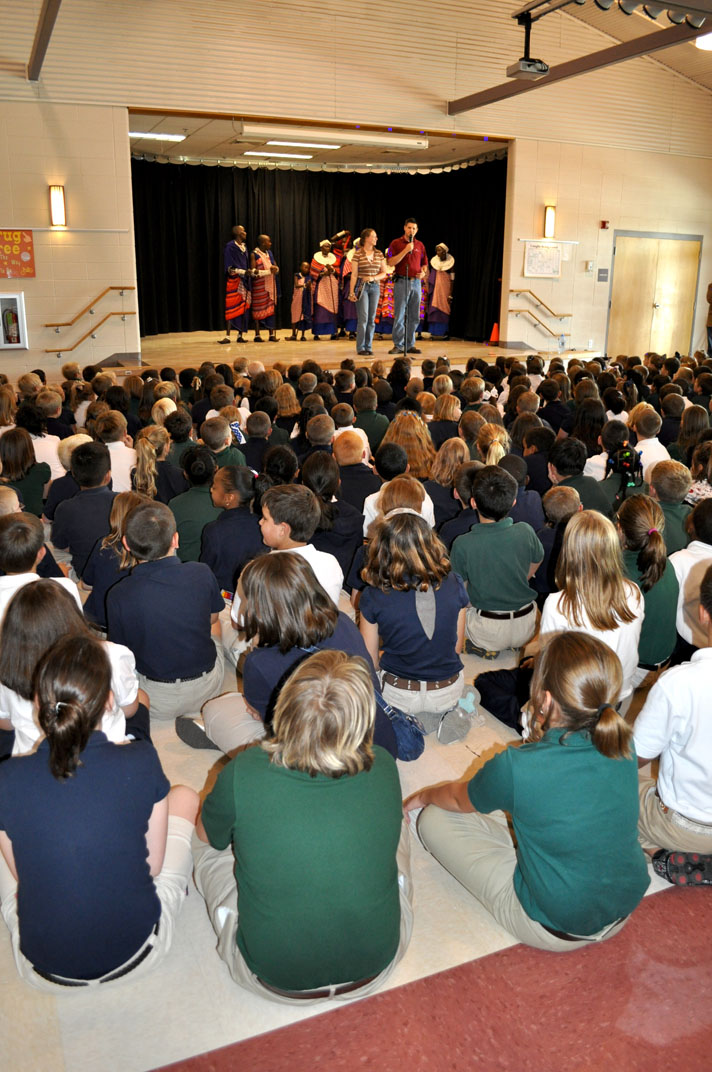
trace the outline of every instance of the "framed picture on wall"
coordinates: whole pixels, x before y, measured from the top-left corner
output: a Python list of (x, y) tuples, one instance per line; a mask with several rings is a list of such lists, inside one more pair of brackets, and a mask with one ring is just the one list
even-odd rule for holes
[(28, 344), (24, 298), (24, 293), (0, 293), (0, 350), (13, 350), (28, 349)]

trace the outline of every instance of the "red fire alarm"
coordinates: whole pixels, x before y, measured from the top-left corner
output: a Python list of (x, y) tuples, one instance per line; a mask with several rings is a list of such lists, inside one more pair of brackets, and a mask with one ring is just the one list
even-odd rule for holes
[(600, 223), (600, 228), (605, 230), (609, 229), (610, 225), (610, 221), (606, 220), (602, 220)]

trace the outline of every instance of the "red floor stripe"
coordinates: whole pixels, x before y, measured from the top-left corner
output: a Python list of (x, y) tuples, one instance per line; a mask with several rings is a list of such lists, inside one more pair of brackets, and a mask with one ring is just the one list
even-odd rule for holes
[(567, 954), (552, 954), (517, 946), (337, 1010), (167, 1067), (180, 1072), (300, 1072), (365, 1069), (369, 1072), (409, 1072), (478, 1069), (511, 1072), (644, 1072), (666, 1067), (684, 1067), (685, 1072), (708, 1072), (712, 1065), (712, 890), (672, 889), (645, 899), (620, 935), (600, 945)]

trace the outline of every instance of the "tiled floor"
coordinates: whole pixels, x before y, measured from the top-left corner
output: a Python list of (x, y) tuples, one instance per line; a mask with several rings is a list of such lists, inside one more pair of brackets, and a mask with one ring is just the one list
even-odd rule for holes
[[(146, 1070), (243, 1039), (327, 1010), (329, 1005), (306, 1009), (277, 1006), (237, 989), (215, 951), (215, 939), (200, 896), (191, 888), (170, 954), (156, 972), (137, 982), (125, 981), (103, 991), (46, 996), (21, 983), (16, 976), (7, 933), (0, 923), (0, 1065), (5, 1072), (61, 1072), (95, 1072), (107, 1069), (117, 1072)], [(414, 933), (408, 952), (388, 983), (390, 989), (514, 944), (483, 909), (413, 841), (412, 861), (416, 900)], [(464, 741), (445, 747), (429, 737), (424, 755), (414, 764), (399, 764), (404, 796), (424, 785), (472, 773), (512, 735), (503, 725), (487, 714), (484, 726), (473, 729)], [(190, 750), (176, 738), (172, 724), (156, 725), (153, 737), (171, 783), (181, 782), (200, 789), (218, 758), (217, 752)], [(466, 680), (470, 681), (486, 664), (466, 655)], [(495, 666), (508, 665), (503, 655)], [(654, 889), (663, 885), (654, 879)]]

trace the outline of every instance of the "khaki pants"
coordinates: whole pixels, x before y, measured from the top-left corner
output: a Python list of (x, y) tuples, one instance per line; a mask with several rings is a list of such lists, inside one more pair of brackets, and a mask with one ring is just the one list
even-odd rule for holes
[(302, 997), (293, 998), (276, 993), (264, 987), (245, 962), (236, 940), (238, 921), (238, 894), (234, 874), (234, 858), (232, 847), (221, 851), (213, 848), (194, 835), (193, 839), (194, 873), (196, 885), (205, 900), (209, 916), (218, 939), (217, 949), (237, 984), (269, 1001), (281, 1004), (305, 1006), (321, 1004), (331, 1000), (342, 1002), (355, 1000), (370, 995), (382, 986), (404, 955), (410, 940), (413, 926), (412, 883), (410, 868), (410, 845), (408, 829), (403, 823), (397, 853), (397, 859), (400, 903), (400, 941), (392, 962), (370, 982), (351, 992), (314, 998)]
[(139, 684), (147, 693), (150, 699), (150, 714), (152, 719), (165, 720), (174, 718), (180, 715), (198, 714), (203, 704), (222, 690), (224, 675), (224, 654), (222, 644), (217, 638), (212, 637), (216, 652), (216, 661), (212, 670), (192, 680), (169, 682), (159, 682), (139, 674)]
[(536, 604), (534, 604), (528, 614), (518, 618), (498, 619), (483, 617), (479, 609), (471, 607), (466, 611), (466, 633), (472, 644), (490, 651), (500, 651), (511, 648), (521, 648), (532, 638), (536, 630), (537, 616)]
[(423, 809), (418, 820), (418, 834), (424, 846), (494, 917), (501, 927), (522, 942), (536, 948), (559, 952), (566, 952), (603, 940), (619, 932), (625, 921), (614, 923), (596, 934), (571, 941), (558, 938), (528, 916), (518, 899), (514, 888), (513, 879), (516, 863), (516, 854), (504, 813), (498, 812), (489, 815), (452, 813), (431, 805)]
[(206, 734), (213, 743), (226, 754), (241, 746), (260, 739), (265, 736), (265, 727), (262, 721), (251, 716), (247, 710), (243, 695), (232, 691), (211, 699), (203, 706), (202, 717)]
[(707, 854), (712, 854), (712, 826), (704, 826), (686, 818), (672, 809), (665, 810), (665, 806), (656, 794), (655, 783), (652, 779), (641, 779), (639, 786), (640, 808), (638, 830), (639, 841), (644, 849), (664, 849)]

